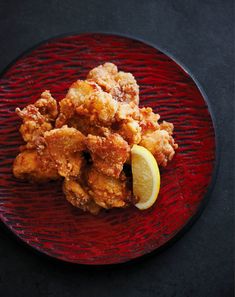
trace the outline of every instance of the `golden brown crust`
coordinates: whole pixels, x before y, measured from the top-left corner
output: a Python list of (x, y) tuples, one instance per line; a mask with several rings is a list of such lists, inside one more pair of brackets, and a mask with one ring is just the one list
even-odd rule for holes
[(27, 148), (30, 149), (35, 148), (35, 141), (37, 141), (37, 138), (43, 135), (45, 131), (48, 131), (52, 129), (52, 127), (51, 123), (46, 120), (46, 119), (39, 111), (34, 105), (27, 105), (22, 111), (18, 108), (16, 108), (16, 112), (18, 116), (22, 118), (23, 122), (23, 124), (21, 125), (19, 130), (25, 142), (27, 142)]
[(90, 96), (95, 93), (101, 91), (100, 87), (95, 83), (91, 81), (86, 81), (78, 80), (71, 85), (67, 94), (65, 98), (61, 100), (59, 104), (60, 108), (60, 112), (57, 119), (56, 120), (56, 127), (59, 128), (66, 124), (68, 124), (68, 121), (72, 118), (76, 111), (76, 108), (81, 105), (87, 100), (89, 100)]
[(125, 164), (130, 164), (130, 150), (133, 144), (140, 144), (152, 152), (159, 165), (164, 166), (172, 159), (178, 146), (173, 140), (173, 124), (164, 121), (159, 123), (160, 116), (148, 107), (139, 108), (139, 88), (132, 74), (119, 71), (116, 65), (108, 62), (91, 70), (88, 75), (86, 80), (78, 80), (71, 85), (64, 99), (60, 101), (58, 110), (57, 102), (51, 95), (49, 91), (44, 91), (36, 102), (27, 106), (21, 110), (17, 107), (16, 112), (23, 121), (20, 130), (26, 145), (20, 147), (21, 152), (16, 158), (13, 165), (13, 173), (18, 178), (36, 182), (44, 182), (62, 177), (64, 178), (63, 190), (67, 200), (74, 206), (97, 215), (101, 208), (125, 207), (137, 202), (132, 194), (131, 173), (126, 177), (123, 170)]
[(89, 193), (93, 198), (96, 203), (100, 206), (104, 208), (123, 207), (127, 206), (131, 196), (131, 191), (128, 190), (124, 174), (118, 179), (108, 176), (102, 173), (97, 171), (95, 168), (91, 168), (88, 173), (88, 179)]
[(84, 211), (88, 211), (93, 214), (98, 214), (101, 208), (100, 206), (96, 204), (92, 197), (91, 197), (77, 180), (73, 179), (67, 179), (67, 177), (64, 181), (63, 186), (63, 191), (68, 202), (69, 202), (74, 206), (83, 210)]
[(34, 103), (35, 107), (37, 107), (39, 111), (49, 122), (53, 121), (57, 118), (58, 112), (57, 102), (51, 95), (50, 91), (48, 89), (41, 94), (41, 98), (39, 99)]
[(153, 132), (148, 133), (144, 135), (143, 134), (140, 144), (141, 145), (148, 149), (154, 156), (158, 164), (165, 167), (167, 165), (168, 161), (171, 161), (175, 153), (175, 151), (178, 147), (178, 145), (174, 143), (174, 140), (172, 136), (165, 130), (156, 130)]
[(70, 128), (66, 126), (61, 127), (63, 128), (58, 129), (54, 129), (45, 133), (44, 136), (45, 142), (51, 157), (53, 159), (57, 166), (59, 174), (64, 177), (75, 176), (79, 176), (81, 168), (83, 164), (84, 160), (82, 153), (85, 149), (85, 136), (79, 131), (74, 128)]
[(88, 149), (91, 154), (92, 159), (94, 167), (99, 171), (107, 175), (113, 177), (118, 178), (123, 168), (124, 164), (128, 158), (130, 151), (129, 145), (119, 134), (115, 133), (108, 133), (103, 137), (98, 136), (90, 135), (86, 138), (86, 144)]
[(105, 91), (111, 94), (114, 99), (121, 102), (125, 102), (129, 103), (132, 102), (138, 105), (139, 103), (139, 87), (134, 77), (131, 73), (128, 73), (121, 71), (118, 72), (117, 66), (112, 63), (105, 63), (91, 70), (88, 74), (87, 78), (94, 81)]
[(13, 168), (13, 173), (16, 178), (22, 179), (26, 179), (30, 181), (39, 183), (46, 182), (50, 180), (55, 180), (60, 178), (60, 176), (53, 161), (46, 150), (40, 156), (36, 150), (25, 150), (16, 156), (14, 161)]
[(25, 142), (27, 142), (26, 147), (28, 149), (32, 149), (36, 147), (36, 143), (38, 138), (43, 136), (44, 132), (51, 130), (53, 128), (53, 124), (58, 114), (57, 106), (57, 102), (51, 95), (49, 91), (44, 91), (41, 95), (40, 99), (39, 99), (33, 104), (27, 106), (23, 109), (16, 108), (16, 112), (19, 117), (24, 121), (20, 128), (20, 131)]

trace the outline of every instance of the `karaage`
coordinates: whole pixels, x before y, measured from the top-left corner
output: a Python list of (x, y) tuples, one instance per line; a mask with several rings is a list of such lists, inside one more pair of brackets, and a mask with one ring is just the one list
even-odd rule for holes
[(148, 149), (154, 156), (158, 164), (164, 167), (167, 165), (168, 161), (171, 161), (173, 157), (178, 146), (174, 141), (172, 136), (174, 127), (172, 123), (169, 123), (163, 120), (163, 123), (159, 124), (158, 121), (161, 117), (159, 115), (154, 113), (151, 108), (143, 108), (139, 110), (141, 115), (140, 120), (140, 125), (142, 130), (141, 134), (142, 134), (141, 138), (140, 145)]
[(86, 80), (78, 80), (71, 85), (65, 97), (58, 104), (48, 91), (43, 92), (38, 100), (22, 109), (17, 108), (16, 112), (23, 122), (19, 129), (26, 144), (20, 148), (21, 151), (14, 161), (13, 170), (15, 177), (35, 182), (43, 182), (63, 178), (63, 191), (67, 200), (74, 206), (95, 215), (103, 208), (107, 209), (117, 207), (122, 208), (137, 203), (138, 198), (133, 195), (130, 166), (131, 156), (130, 152), (133, 145), (138, 144), (145, 147), (153, 154), (159, 165), (164, 166), (172, 159), (178, 146), (174, 141), (173, 134), (174, 125), (165, 121), (159, 123), (160, 116), (148, 107), (139, 108), (139, 87), (133, 75), (129, 73), (118, 71), (117, 66), (112, 63), (106, 63), (91, 70), (88, 74)]
[(13, 166), (13, 172), (16, 178), (29, 180), (29, 181), (41, 183), (42, 182), (46, 182), (50, 180), (55, 180), (60, 178), (55, 164), (48, 154), (48, 152), (44, 150), (43, 154), (39, 155), (36, 150), (24, 150), (15, 158)]
[(77, 180), (73, 179), (67, 179), (67, 177), (64, 181), (63, 186), (63, 191), (67, 200), (74, 206), (79, 208), (83, 210), (84, 211), (88, 211), (93, 214), (98, 214), (101, 208), (86, 191)]
[(46, 146), (49, 152), (51, 157), (55, 163), (58, 169), (59, 174), (64, 177), (79, 176), (81, 168), (84, 163), (84, 158), (81, 152), (85, 150), (85, 136), (79, 131), (74, 128), (70, 128), (66, 126), (61, 127), (63, 128), (58, 129), (54, 129), (50, 131), (44, 133), (44, 137)]
[(114, 99), (118, 101), (130, 103), (132, 102), (138, 105), (139, 103), (139, 87), (134, 77), (131, 73), (128, 73), (121, 71), (118, 72), (118, 69), (116, 65), (112, 63), (106, 63), (91, 70), (88, 75), (87, 78), (91, 80), (96, 82), (103, 90), (111, 94)]
[(93, 197), (96, 204), (104, 208), (123, 207), (127, 206), (131, 196), (132, 195), (131, 190), (128, 189), (125, 180), (125, 176), (123, 172), (119, 179), (114, 178), (106, 175), (98, 171), (94, 168), (91, 168), (88, 173), (88, 180), (89, 194)]
[(101, 88), (95, 83), (94, 82), (85, 80), (86, 81), (80, 80), (78, 80), (72, 84), (67, 93), (66, 97), (62, 100), (61, 100), (59, 104), (60, 110), (58, 117), (56, 120), (56, 128), (59, 128), (66, 124), (68, 124), (68, 122), (74, 115), (78, 106), (82, 105), (85, 101), (89, 99), (91, 95), (99, 91), (101, 91)]
[(121, 172), (124, 164), (128, 158), (130, 152), (130, 148), (128, 144), (119, 134), (115, 133), (108, 133), (103, 137), (97, 136), (89, 134), (86, 139), (87, 148), (90, 152), (94, 167), (99, 171), (107, 175), (118, 179)]
[(36, 142), (39, 136), (43, 136), (44, 132), (51, 130), (53, 127), (53, 123), (58, 113), (57, 108), (57, 103), (55, 99), (51, 95), (49, 91), (45, 91), (41, 94), (41, 98), (34, 103), (27, 106), (22, 110), (16, 107), (16, 112), (19, 117), (24, 121), (20, 128), (20, 131), (25, 142), (27, 142), (26, 147), (28, 149), (32, 149), (36, 147), (35, 141)]

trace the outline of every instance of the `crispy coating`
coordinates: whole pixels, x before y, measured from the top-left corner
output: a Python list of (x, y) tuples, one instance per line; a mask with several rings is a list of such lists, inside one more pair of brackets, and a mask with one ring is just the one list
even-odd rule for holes
[(129, 145), (138, 144), (141, 140), (141, 128), (138, 121), (131, 119), (127, 119), (129, 120), (122, 121), (118, 126), (114, 127), (115, 132), (122, 136), (128, 143)]
[(58, 117), (56, 120), (56, 127), (59, 128), (66, 124), (68, 124), (68, 122), (74, 115), (78, 106), (82, 105), (85, 101), (89, 99), (91, 95), (102, 90), (100, 88), (95, 82), (84, 80), (86, 81), (80, 80), (78, 80), (72, 84), (66, 96), (63, 100), (61, 100), (59, 104), (60, 108), (60, 112)]
[(89, 117), (76, 114), (75, 114), (67, 121), (67, 125), (70, 127), (76, 128), (78, 130), (86, 136), (89, 134), (97, 135), (99, 136), (103, 136), (104, 132), (106, 129), (107, 128), (97, 123), (96, 125), (94, 122), (91, 122)]
[(124, 172), (119, 179), (114, 178), (106, 175), (98, 171), (94, 168), (91, 168), (88, 173), (88, 178), (89, 194), (93, 197), (95, 202), (100, 206), (104, 208), (122, 207), (126, 207), (131, 198), (131, 191), (127, 187)]
[(178, 146), (173, 140), (173, 124), (164, 121), (159, 123), (160, 116), (148, 107), (139, 108), (139, 88), (132, 74), (119, 71), (116, 65), (108, 62), (91, 70), (88, 75), (86, 80), (78, 80), (71, 85), (64, 99), (59, 102), (59, 111), (55, 100), (48, 91), (44, 91), (36, 102), (27, 106), (21, 110), (17, 107), (16, 112), (23, 121), (20, 131), (26, 144), (20, 148), (22, 152), (16, 157), (13, 166), (13, 172), (15, 177), (35, 182), (43, 182), (64, 177), (63, 190), (67, 200), (74, 206), (90, 213), (97, 214), (101, 208), (125, 207), (137, 202), (132, 194), (132, 180), (130, 166), (124, 164), (130, 164), (131, 157), (130, 151), (133, 144), (142, 145), (152, 152), (159, 165), (164, 166), (172, 159)]
[(22, 118), (23, 122), (23, 124), (21, 125), (19, 130), (25, 142), (27, 142), (26, 147), (29, 149), (35, 148), (35, 143), (39, 137), (43, 135), (45, 131), (48, 131), (52, 129), (52, 124), (46, 120), (46, 118), (39, 112), (38, 108), (33, 105), (27, 105), (22, 111), (18, 108), (16, 108), (16, 112), (18, 116)]
[(34, 104), (30, 104), (23, 109), (16, 108), (16, 112), (19, 117), (24, 121), (20, 128), (20, 131), (25, 142), (27, 142), (26, 147), (28, 149), (32, 149), (36, 147), (37, 138), (43, 136), (44, 132), (53, 129), (53, 122), (57, 116), (58, 113), (56, 100), (52, 97), (49, 91), (45, 91), (41, 94), (41, 98), (37, 100)]
[(94, 166), (97, 170), (109, 176), (113, 177), (118, 178), (123, 168), (123, 165), (129, 157), (130, 149), (127, 142), (117, 133), (109, 133), (104, 137), (96, 136), (89, 134), (86, 139), (86, 144), (88, 149), (91, 154)]
[(64, 177), (74, 176), (78, 176), (84, 161), (84, 159), (82, 155), (82, 151), (85, 150), (85, 136), (80, 132), (74, 128), (70, 128), (66, 126), (61, 127), (63, 128), (58, 129), (54, 129), (45, 133), (44, 136), (45, 142), (52, 159), (53, 159), (57, 166), (59, 174)]
[(139, 123), (140, 117), (139, 107), (135, 105), (126, 103), (124, 102), (119, 102), (118, 109), (115, 115), (115, 121), (112, 125), (111, 130), (119, 134), (127, 141), (129, 145), (137, 144), (140, 142), (141, 138), (141, 130), (142, 130)]
[(65, 178), (63, 185), (63, 191), (67, 200), (74, 206), (83, 210), (84, 211), (88, 211), (93, 214), (98, 214), (99, 210), (100, 212), (101, 207), (95, 203), (93, 199), (82, 186), (77, 180), (73, 179), (69, 179)]
[(172, 136), (174, 125), (165, 121), (160, 124), (158, 122), (160, 115), (154, 113), (151, 108), (141, 108), (140, 111), (140, 121), (139, 123), (141, 127), (142, 132), (141, 140), (139, 144), (151, 151), (155, 158), (158, 164), (164, 167), (167, 165), (168, 161), (171, 161), (173, 157), (178, 146), (174, 141)]
[(13, 168), (13, 173), (16, 178), (29, 180), (29, 181), (41, 183), (42, 182), (46, 182), (50, 180), (55, 180), (60, 177), (54, 163), (50, 158), (47, 151), (44, 151), (43, 154), (39, 155), (36, 150), (25, 150), (19, 154), (14, 161)]
[(148, 132), (153, 131), (154, 131), (160, 128), (158, 121), (160, 118), (159, 114), (155, 114), (152, 110), (153, 109), (148, 107), (146, 108), (144, 107), (139, 110), (140, 114), (139, 123), (141, 127), (143, 135), (144, 134)]
[(45, 117), (48, 122), (56, 121), (54, 120), (57, 118), (58, 112), (57, 102), (51, 95), (50, 91), (46, 90), (41, 94), (41, 98), (36, 101), (34, 105), (38, 108), (39, 112)]
[(167, 131), (163, 130), (156, 130), (153, 132), (148, 133), (144, 135), (143, 134), (140, 144), (141, 145), (148, 149), (154, 156), (158, 164), (165, 167), (167, 165), (168, 161), (172, 160), (173, 157), (175, 153), (175, 149), (177, 149), (178, 145), (174, 143), (174, 139), (173, 138)]
[(125, 102), (129, 103), (132, 102), (137, 105), (139, 104), (139, 87), (134, 77), (131, 73), (128, 73), (121, 71), (118, 72), (117, 66), (112, 63), (106, 63), (91, 70), (88, 74), (87, 78), (94, 81), (105, 91), (111, 94), (114, 99), (118, 101)]
[(119, 102), (117, 111), (115, 115), (115, 118), (117, 122), (121, 122), (120, 121), (129, 119), (140, 120), (140, 110), (138, 106), (134, 104), (123, 102)]
[(84, 103), (84, 101), (94, 93), (97, 92), (101, 91), (101, 88), (94, 82), (90, 80), (78, 80), (72, 84), (69, 89), (67, 93), (66, 98), (70, 99), (74, 105), (76, 107)]
[(112, 96), (106, 92), (102, 91), (102, 89), (94, 82), (88, 80), (84, 81), (78, 80), (70, 88), (66, 96), (60, 103), (60, 113), (56, 121), (56, 127), (59, 128), (66, 124), (73, 127), (76, 124), (81, 127), (85, 127), (87, 123), (90, 128), (86, 128), (86, 130), (91, 130), (91, 125), (92, 127), (101, 126), (109, 126), (113, 121), (116, 112), (118, 107), (118, 102), (112, 98)]
[(174, 126), (172, 123), (165, 121), (163, 121), (160, 125), (160, 129), (163, 130), (167, 131), (169, 135), (172, 135), (173, 134)]
[(114, 120), (115, 115), (118, 107), (118, 102), (112, 98), (112, 96), (106, 92), (100, 91), (101, 92), (96, 92), (86, 99), (83, 104), (82, 104), (76, 108), (76, 113), (82, 116), (85, 116), (89, 118), (90, 122), (95, 124), (107, 126), (111, 125), (111, 124)]

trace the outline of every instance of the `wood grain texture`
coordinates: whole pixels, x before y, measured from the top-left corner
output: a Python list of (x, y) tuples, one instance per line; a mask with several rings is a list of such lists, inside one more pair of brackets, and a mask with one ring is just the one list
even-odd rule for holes
[[(100, 34), (82, 34), (54, 39), (39, 46), (16, 61), (4, 74), (0, 79), (0, 182), (0, 219), (22, 240), (43, 253), (65, 261), (86, 264), (108, 264), (124, 262), (138, 257), (160, 248), (175, 236), (197, 212), (211, 180), (215, 159), (215, 139), (212, 121), (206, 104), (199, 90), (188, 74), (171, 59), (161, 52), (142, 42), (119, 36)], [(161, 170), (161, 188), (158, 200), (151, 209), (142, 212), (134, 208), (105, 211), (96, 216), (84, 213), (70, 205), (63, 196), (60, 182), (51, 182), (42, 186), (30, 184), (15, 179), (12, 174), (12, 163), (18, 152), (18, 146), (23, 143), (18, 130), (20, 122), (14, 111), (17, 106), (22, 107), (35, 101), (43, 90), (48, 89), (57, 100), (61, 100), (72, 82), (78, 79), (84, 79), (90, 69), (107, 61), (113, 62), (123, 71), (132, 72), (140, 86), (140, 106), (149, 106), (161, 115), (161, 119), (173, 122), (175, 127), (174, 135), (179, 148), (173, 160), (167, 167)]]

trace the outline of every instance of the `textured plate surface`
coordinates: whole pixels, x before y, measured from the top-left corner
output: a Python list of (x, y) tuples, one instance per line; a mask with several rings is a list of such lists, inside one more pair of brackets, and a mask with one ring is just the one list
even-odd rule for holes
[[(190, 76), (170, 58), (156, 49), (142, 42), (121, 36), (101, 34), (84, 34), (53, 39), (40, 45), (35, 49), (24, 55), (11, 65), (0, 79), (0, 146), (0, 218), (16, 235), (29, 245), (50, 256), (70, 262), (85, 264), (108, 264), (125, 262), (161, 248), (176, 236), (199, 210), (210, 182), (215, 161), (215, 139), (212, 121), (206, 104), (198, 88)], [(180, 147), (174, 159), (167, 167), (161, 170), (161, 187), (158, 200), (150, 210), (142, 211), (133, 208), (103, 212), (96, 216), (84, 213), (71, 206), (64, 198), (59, 182), (51, 182), (42, 186), (34, 185), (14, 179), (12, 172), (12, 163), (18, 152), (18, 146), (23, 143), (18, 130), (20, 122), (14, 111), (17, 106), (22, 107), (35, 101), (43, 90), (48, 89), (57, 100), (61, 100), (72, 82), (78, 79), (84, 79), (90, 69), (107, 61), (113, 62), (123, 71), (132, 72), (140, 86), (140, 106), (149, 106), (161, 115), (161, 119), (173, 122), (175, 127), (175, 138)]]

